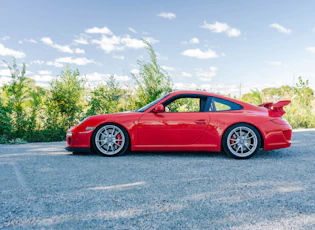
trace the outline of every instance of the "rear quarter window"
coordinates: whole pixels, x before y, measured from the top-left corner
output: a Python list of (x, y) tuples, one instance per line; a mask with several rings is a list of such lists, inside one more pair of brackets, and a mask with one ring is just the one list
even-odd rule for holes
[(209, 111), (226, 111), (237, 110), (241, 110), (243, 108), (242, 106), (238, 104), (224, 99), (213, 97), (212, 101), (212, 105), (210, 107)]

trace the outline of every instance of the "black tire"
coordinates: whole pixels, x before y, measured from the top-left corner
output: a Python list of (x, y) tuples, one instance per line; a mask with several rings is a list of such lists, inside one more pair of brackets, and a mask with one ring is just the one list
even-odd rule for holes
[[(119, 156), (125, 153), (127, 150), (129, 146), (130, 142), (130, 138), (128, 132), (121, 126), (117, 124), (111, 123), (105, 123), (107, 124), (103, 124), (96, 128), (92, 135), (91, 140), (91, 148), (92, 152), (100, 155), (110, 157), (115, 156)], [(115, 127), (116, 132), (117, 131), (121, 131), (121, 138), (125, 140), (124, 141), (123, 145), (119, 151), (115, 152), (119, 147), (113, 152), (109, 154), (110, 153), (106, 153), (106, 143), (102, 148), (99, 143), (98, 145), (97, 143), (98, 138), (102, 135), (102, 130), (106, 129), (109, 127)], [(100, 142), (103, 140), (99, 140), (98, 142)], [(113, 140), (112, 143), (114, 142)]]
[[(226, 130), (223, 136), (222, 141), (222, 146), (225, 153), (229, 156), (236, 159), (247, 159), (253, 156), (258, 152), (261, 145), (261, 136), (259, 131), (253, 126), (249, 124), (245, 123), (239, 123), (233, 125)], [(247, 152), (243, 151), (244, 148)], [(247, 132), (248, 134), (246, 138)], [(249, 147), (252, 146), (252, 148)], [(228, 140), (229, 137), (229, 142)]]

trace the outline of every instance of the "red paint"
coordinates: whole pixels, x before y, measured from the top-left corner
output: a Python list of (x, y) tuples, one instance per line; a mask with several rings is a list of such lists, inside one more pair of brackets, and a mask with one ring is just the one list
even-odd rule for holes
[[(86, 131), (86, 127), (97, 127), (102, 124), (107, 123), (114, 123), (120, 125), (126, 129), (129, 134), (131, 143), (131, 150), (138, 151), (210, 151), (217, 152), (221, 151), (221, 147), (222, 137), (226, 129), (230, 126), (237, 123), (247, 123), (253, 125), (260, 131), (263, 141), (265, 150), (269, 150), (289, 147), (291, 143), (292, 128), (281, 116), (276, 118), (269, 112), (269, 108), (255, 106), (240, 101), (215, 94), (197, 91), (179, 91), (171, 93), (158, 103), (152, 106), (143, 112), (129, 112), (92, 116), (82, 123), (70, 129), (72, 133), (71, 143), (68, 142), (69, 138), (67, 136), (67, 146), (74, 148), (90, 148), (91, 137), (94, 130)], [(190, 94), (221, 98), (241, 105), (244, 109), (232, 111), (198, 112), (173, 113), (169, 112), (152, 112), (156, 107), (171, 98), (182, 94), (189, 95)], [(274, 104), (277, 108), (282, 109), (278, 104)], [(162, 107), (157, 108), (160, 111)], [(276, 122), (275, 119), (281, 119)]]

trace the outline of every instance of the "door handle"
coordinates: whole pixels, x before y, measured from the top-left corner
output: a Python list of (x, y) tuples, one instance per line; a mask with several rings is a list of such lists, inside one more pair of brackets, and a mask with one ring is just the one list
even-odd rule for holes
[(196, 120), (195, 123), (198, 124), (206, 124), (206, 120)]

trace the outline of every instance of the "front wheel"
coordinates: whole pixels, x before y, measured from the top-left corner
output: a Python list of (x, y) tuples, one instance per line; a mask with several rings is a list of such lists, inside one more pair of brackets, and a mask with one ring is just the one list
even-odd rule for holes
[(247, 159), (251, 157), (258, 152), (261, 145), (261, 138), (259, 132), (256, 128), (248, 124), (243, 123), (239, 124), (235, 124), (227, 129), (223, 136), (223, 141), (222, 145), (224, 150), (227, 155), (236, 159)]
[(104, 156), (114, 156), (121, 155), (127, 151), (129, 144), (129, 136), (126, 130), (120, 126), (119, 126), (115, 124), (105, 124), (100, 126), (93, 132), (92, 139), (91, 143), (92, 147), (95, 152)]

